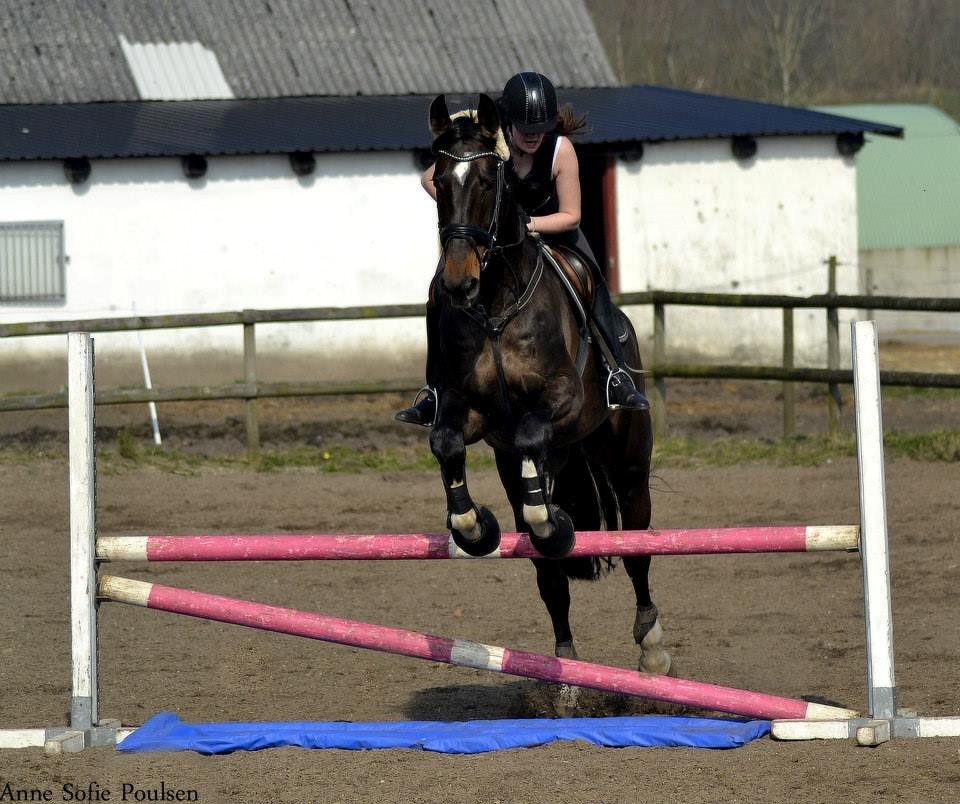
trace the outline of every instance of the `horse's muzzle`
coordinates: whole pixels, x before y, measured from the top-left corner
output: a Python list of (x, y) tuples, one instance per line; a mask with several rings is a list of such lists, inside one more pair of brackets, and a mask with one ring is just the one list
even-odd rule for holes
[(479, 294), (480, 282), (478, 278), (470, 276), (454, 281), (449, 281), (445, 276), (442, 281), (444, 289), (450, 298), (454, 306), (465, 308), (472, 306)]

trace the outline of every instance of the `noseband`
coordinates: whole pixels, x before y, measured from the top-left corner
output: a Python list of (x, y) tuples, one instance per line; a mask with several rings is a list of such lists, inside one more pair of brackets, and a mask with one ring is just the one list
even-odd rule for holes
[[(498, 225), (504, 184), (504, 161), (495, 151), (483, 151), (470, 154), (459, 155), (437, 148), (436, 153), (461, 163), (470, 162), (483, 158), (491, 157), (497, 160), (497, 171), (495, 204), (491, 223), (486, 229), (475, 224), (451, 223), (440, 227), (441, 245), (445, 253), (449, 241), (457, 239), (467, 240), (477, 254), (481, 272), (485, 269), (492, 256), (503, 248), (497, 244)], [(482, 256), (479, 253), (479, 245), (485, 246), (486, 250)]]

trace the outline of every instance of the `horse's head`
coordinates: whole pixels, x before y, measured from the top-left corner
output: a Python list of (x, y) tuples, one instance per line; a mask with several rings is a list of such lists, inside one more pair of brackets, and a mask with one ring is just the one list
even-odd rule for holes
[(476, 111), (458, 113), (451, 118), (443, 94), (437, 97), (430, 107), (430, 125), (435, 138), (433, 149), (436, 159), (433, 180), (437, 191), (438, 221), (443, 252), (442, 286), (456, 306), (471, 306), (479, 292), (481, 273), (492, 256), (503, 245), (499, 241), (500, 227), (507, 191), (504, 167), (508, 155), (501, 133), (499, 116), (495, 104), (488, 96), (481, 94)]

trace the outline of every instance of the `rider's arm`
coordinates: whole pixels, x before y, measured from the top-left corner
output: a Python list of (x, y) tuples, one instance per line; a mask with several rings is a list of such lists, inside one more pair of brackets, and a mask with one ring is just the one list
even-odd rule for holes
[(437, 195), (433, 179), (435, 167), (435, 163), (430, 165), (422, 175), (421, 180), (421, 184), (426, 192), (436, 201)]
[(581, 193), (578, 162), (575, 150), (571, 142), (565, 137), (559, 137), (556, 156), (553, 167), (559, 211), (550, 215), (533, 217), (528, 224), (528, 230), (548, 234), (554, 234), (576, 229), (579, 225), (581, 217)]

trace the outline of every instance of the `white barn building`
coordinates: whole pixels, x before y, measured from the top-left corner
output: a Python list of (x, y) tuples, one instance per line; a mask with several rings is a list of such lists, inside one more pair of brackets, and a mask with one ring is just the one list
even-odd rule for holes
[[(10, 61), (0, 104), (0, 323), (192, 312), (422, 302), (437, 256), (435, 209), (417, 181), (430, 140), (425, 118), (433, 94), (447, 89), (462, 106), (478, 90), (494, 91), (521, 65), (513, 55), (543, 40), (527, 57), (557, 82), (563, 100), (588, 113), (590, 132), (580, 140), (585, 229), (618, 291), (662, 289), (810, 294), (826, 291), (826, 256), (840, 259), (839, 292), (858, 292), (855, 153), (866, 131), (896, 135), (898, 129), (810, 111), (652, 87), (619, 87), (581, 3), (550, 4), (554, 29), (534, 32), (502, 25), (496, 3), (480, 3), (485, 41), (454, 38), (425, 58), (425, 49), (444, 39), (433, 28), (455, 31), (456, 5), (448, 0), (416, 7), (421, 27), (404, 25), (393, 3), (370, 17), (368, 3), (349, 3), (354, 19), (341, 19), (344, 3), (300, 0), (283, 4), (284, 16), (265, 19), (262, 5), (250, 2), (170, 3), (179, 14), (146, 18), (127, 0), (98, 12), (77, 1), (42, 7), (48, 19), (21, 27), (22, 39), (39, 42), (35, 64)], [(422, 360), (424, 337), (420, 320), (259, 327), (258, 348), (287, 360), (263, 363), (263, 379), (355, 373), (360, 366), (382, 378), (415, 377)], [(779, 312), (675, 309), (668, 313), (671, 354), (755, 361), (779, 355)], [(150, 357), (169, 364), (173, 380), (184, 377), (183, 359), (213, 356), (223, 365), (223, 376), (202, 375), (209, 383), (239, 377), (239, 328), (145, 332)], [(35, 367), (63, 355), (62, 338), (0, 338), (0, 393), (41, 387)], [(797, 315), (799, 361), (822, 364), (825, 353), (823, 313)], [(114, 366), (139, 366), (135, 335), (99, 335), (98, 353)], [(649, 309), (630, 310), (642, 335), (652, 330)], [(47, 34), (73, 43), (64, 49), (45, 47)], [(103, 380), (136, 383), (134, 371)]]

